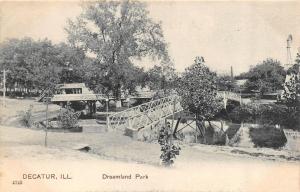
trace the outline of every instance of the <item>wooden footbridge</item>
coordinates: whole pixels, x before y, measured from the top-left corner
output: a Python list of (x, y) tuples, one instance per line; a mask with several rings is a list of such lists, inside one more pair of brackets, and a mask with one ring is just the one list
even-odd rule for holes
[(235, 101), (240, 103), (241, 105), (242, 103), (242, 98), (240, 94), (232, 92), (226, 91), (218, 91), (217, 96), (222, 98), (223, 99), (224, 107), (225, 109), (226, 107), (229, 99), (230, 100)]
[[(180, 97), (176, 95), (171, 95), (173, 96), (166, 97), (148, 102), (140, 105), (108, 116), (107, 121), (107, 125), (109, 129), (117, 129), (122, 130), (129, 129), (137, 131), (145, 127), (148, 127), (157, 123), (161, 121), (175, 113), (179, 112), (183, 110), (182, 106), (180, 104)], [(241, 96), (238, 94), (230, 92), (218, 92), (218, 97), (222, 97), (225, 107), (226, 107), (228, 100), (233, 100), (238, 102), (242, 102)]]
[(183, 110), (182, 106), (181, 108), (179, 97), (176, 95), (166, 97), (148, 102), (132, 108), (116, 113), (107, 117), (107, 124), (109, 129), (117, 129), (121, 130), (130, 129), (137, 131), (141, 129), (155, 124), (163, 120), (173, 114)]

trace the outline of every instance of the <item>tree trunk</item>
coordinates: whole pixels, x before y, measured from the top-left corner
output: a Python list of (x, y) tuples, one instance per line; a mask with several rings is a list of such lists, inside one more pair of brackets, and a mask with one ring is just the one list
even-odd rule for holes
[(180, 116), (177, 120), (177, 122), (174, 129), (173, 133), (173, 137), (176, 139), (178, 139), (176, 135), (177, 130), (181, 119), (181, 118)]
[(200, 133), (202, 138), (203, 138), (203, 143), (206, 143), (205, 132), (206, 131), (205, 128), (204, 122), (202, 117), (200, 115), (196, 114), (196, 125)]
[(212, 125), (210, 121), (208, 121), (209, 127), (207, 128), (205, 137), (206, 137), (207, 144), (213, 144), (214, 142), (214, 136), (215, 132)]
[(121, 96), (121, 86), (118, 86), (116, 91), (115, 92), (115, 97), (116, 101), (115, 99), (116, 104), (116, 108), (118, 108), (122, 107)]

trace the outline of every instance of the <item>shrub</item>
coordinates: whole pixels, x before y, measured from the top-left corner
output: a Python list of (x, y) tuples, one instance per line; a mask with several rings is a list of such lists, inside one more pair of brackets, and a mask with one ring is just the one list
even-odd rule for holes
[(260, 112), (259, 123), (264, 124), (273, 124), (271, 125), (282, 124), (285, 120), (286, 122), (286, 117), (288, 116), (287, 109), (288, 109), (285, 105), (269, 104), (267, 105), (261, 105), (259, 109)]
[(286, 117), (285, 115), (286, 119), (282, 119), (282, 124), (284, 127), (285, 128), (296, 130), (300, 131), (300, 111), (298, 111), (294, 110), (287, 113)]
[(58, 117), (58, 124), (59, 124), (61, 128), (66, 129), (74, 128), (78, 127), (78, 119), (80, 115), (80, 112), (75, 112), (74, 109), (71, 108), (70, 105), (67, 105), (65, 109), (62, 109)]
[(297, 109), (291, 109), (286, 106), (287, 105), (271, 104), (264, 104), (266, 105), (260, 104), (262, 105), (245, 105), (239, 106), (233, 109), (229, 114), (230, 119), (235, 123), (247, 122), (248, 123), (257, 123), (265, 125), (275, 125), (277, 124), (289, 129), (300, 130), (300, 111)]
[(272, 104), (268, 104), (270, 105), (265, 105), (261, 107), (260, 108), (260, 114), (259, 123), (266, 125), (275, 125), (277, 124), (289, 129), (300, 130), (300, 111), (296, 109), (292, 109), (286, 106), (287, 105)]
[(265, 127), (255, 128), (250, 128), (249, 132), (253, 143), (254, 143), (255, 147), (259, 147), (278, 148), (283, 147), (287, 141), (285, 136), (282, 130), (276, 128), (271, 126), (263, 126)]
[(26, 111), (25, 112), (23, 111), (21, 115), (21, 124), (29, 128), (29, 126), (30, 128), (33, 122), (32, 119), (32, 113), (33, 105), (30, 105), (29, 109)]
[(242, 105), (235, 108), (229, 113), (229, 118), (233, 121), (231, 122), (237, 123), (246, 122), (251, 123), (255, 122), (256, 118), (258, 115), (258, 105), (254, 105), (254, 104), (252, 105)]
[(164, 126), (160, 129), (159, 134), (158, 143), (160, 144), (162, 153), (160, 157), (161, 161), (162, 159), (162, 164), (165, 166), (171, 166), (174, 162), (174, 160), (172, 159), (176, 158), (176, 155), (179, 155), (179, 151), (182, 149), (177, 145), (175, 145), (172, 141), (172, 137), (173, 137), (170, 126), (164, 127)]

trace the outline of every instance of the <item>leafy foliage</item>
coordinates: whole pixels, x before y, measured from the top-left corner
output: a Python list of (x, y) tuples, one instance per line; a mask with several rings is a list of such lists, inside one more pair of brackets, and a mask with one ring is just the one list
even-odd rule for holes
[(77, 82), (82, 82), (85, 80), (84, 78), (87, 71), (87, 67), (86, 67), (89, 63), (87, 62), (91, 61), (86, 57), (84, 52), (82, 49), (78, 48), (72, 47), (64, 43), (60, 43), (59, 45), (55, 45), (55, 48), (59, 51), (59, 55), (57, 55), (58, 59), (59, 59), (60, 65), (62, 68), (59, 75), (60, 75), (60, 82), (70, 83), (74, 82), (79, 83)]
[(29, 109), (27, 111), (23, 112), (22, 111), (21, 117), (21, 121), (22, 125), (23, 125), (29, 128), (30, 127), (31, 127), (33, 122), (32, 119), (32, 113), (33, 105), (30, 105)]
[(288, 107), (296, 109), (299, 104), (300, 104), (298, 96), (296, 96), (300, 94), (300, 75), (299, 71), (300, 63), (300, 55), (298, 52), (297, 55), (295, 62), (297, 63), (287, 70), (287, 75), (286, 80), (284, 84), (284, 91), (282, 95), (282, 99), (283, 101)]
[(119, 99), (121, 95), (121, 90), (131, 90), (139, 83), (136, 77), (142, 74), (143, 70), (133, 65), (132, 60), (149, 56), (154, 59), (160, 59), (165, 60), (168, 58), (166, 46), (160, 24), (152, 21), (149, 17), (145, 4), (137, 1), (98, 1), (96, 2), (88, 2), (83, 5), (83, 13), (75, 20), (69, 20), (66, 29), (68, 35), (68, 39), (71, 44), (95, 55), (96, 60), (91, 67), (93, 69), (89, 75), (91, 79), (92, 84), (91, 88), (95, 90), (101, 90), (105, 92), (111, 92)]
[(284, 84), (284, 90), (282, 95), (282, 99), (285, 104), (290, 107), (296, 106), (300, 103), (299, 102), (297, 98), (297, 91), (299, 95), (299, 91), (297, 89), (297, 85), (299, 82), (298, 78), (296, 74), (291, 74), (287, 77), (288, 79)]
[(80, 112), (75, 112), (74, 109), (71, 108), (70, 105), (67, 105), (65, 109), (62, 109), (58, 117), (58, 121), (61, 128), (65, 129), (69, 129), (73, 128), (78, 127), (78, 119), (80, 115)]
[(209, 121), (221, 110), (222, 106), (221, 102), (217, 98), (217, 77), (216, 73), (210, 71), (209, 68), (204, 65), (204, 61), (203, 57), (196, 57), (195, 62), (192, 66), (188, 67), (183, 74), (178, 87), (177, 91), (181, 98), (181, 105), (186, 109), (195, 114), (196, 118), (196, 125), (200, 132), (202, 138), (200, 142), (207, 143), (212, 134), (211, 128), (206, 128), (204, 122), (205, 121)]
[(235, 107), (229, 114), (230, 119), (235, 123), (243, 123), (241, 122), (254, 123), (257, 119), (258, 116), (259, 118), (259, 113), (260, 113), (259, 109), (259, 105), (255, 104), (251, 104), (253, 105), (243, 105)]
[(259, 122), (264, 125), (276, 125), (276, 124), (280, 125), (285, 125), (288, 117), (289, 116), (288, 109), (285, 105), (270, 104), (268, 105), (261, 105), (258, 110), (259, 110), (260, 117), (259, 118)]
[(279, 61), (271, 59), (266, 59), (261, 63), (251, 68), (250, 71), (243, 75), (249, 79), (245, 82), (245, 87), (248, 91), (255, 90), (259, 92), (262, 95), (267, 92), (271, 91), (275, 91), (279, 89), (282, 89), (282, 86), (284, 82), (285, 76), (285, 72)]
[[(282, 125), (289, 129), (297, 130), (300, 131), (300, 111), (299, 109), (297, 110), (288, 110), (289, 112), (285, 115), (286, 119), (282, 121)], [(282, 116), (281, 119), (283, 119)]]
[(178, 78), (177, 74), (175, 73), (175, 69), (171, 66), (168, 65), (162, 66), (155, 65), (154, 67), (148, 70), (146, 76), (145, 80), (146, 84), (147, 85), (153, 90), (162, 90), (166, 91), (171, 89), (175, 87), (175, 82)]
[(299, 110), (292, 110), (288, 107), (285, 105), (274, 104), (262, 105), (255, 105), (251, 104), (253, 105), (245, 105), (239, 106), (233, 109), (229, 114), (230, 119), (235, 123), (239, 123), (243, 122), (248, 123), (257, 123), (268, 126), (273, 125), (280, 125), (284, 128), (292, 129), (296, 130), (300, 130), (300, 114)]
[[(66, 29), (71, 46), (63, 43), (57, 45), (53, 44), (47, 39), (36, 41), (30, 38), (16, 39), (10, 39), (0, 44), (0, 69), (5, 69), (10, 71), (7, 75), (7, 88), (13, 88), (17, 87), (23, 92), (32, 90), (39, 91), (47, 89), (54, 89), (55, 85), (59, 83), (84, 82), (97, 93), (113, 94), (119, 99), (121, 95), (121, 90), (125, 91), (134, 92), (137, 85), (145, 85), (146, 74), (142, 68), (133, 65), (133, 61), (148, 57), (162, 61), (160, 66), (165, 69), (172, 65), (168, 56), (165, 42), (160, 23), (155, 23), (150, 17), (145, 4), (135, 1), (100, 1), (98, 2), (88, 2), (83, 4), (83, 13), (74, 20), (69, 20)], [(85, 55), (94, 56), (94, 58), (89, 58)]]
[(256, 148), (257, 147), (265, 147), (274, 148), (276, 149), (284, 146), (287, 140), (282, 130), (274, 128), (275, 127), (269, 126), (262, 126), (264, 127), (256, 128), (250, 128), (249, 131), (250, 137)]
[(217, 77), (216, 73), (210, 71), (209, 68), (204, 65), (203, 58), (202, 60), (198, 57), (197, 57), (194, 64), (186, 69), (183, 74), (177, 90), (178, 93), (181, 97), (181, 103), (183, 107), (189, 109), (189, 111), (195, 114), (199, 118), (203, 118), (207, 120), (213, 118), (216, 113), (220, 111), (221, 107), (220, 103), (217, 99), (217, 87), (216, 85)]
[[(38, 90), (53, 89), (57, 83), (63, 82), (67, 79), (64, 79), (65, 75), (63, 69), (72, 65), (74, 69), (81, 70), (78, 66), (82, 65), (85, 55), (81, 50), (70, 47), (65, 44), (53, 45), (48, 39), (36, 41), (30, 38), (25, 38), (21, 39), (10, 39), (0, 44), (0, 67), (10, 71), (7, 74), (7, 87), (14, 88), (16, 84), (18, 88), (34, 89)], [(78, 73), (77, 77), (83, 75)], [(72, 79), (70, 76), (68, 78)]]
[(171, 141), (173, 136), (171, 129), (169, 125), (166, 126), (168, 127), (162, 127), (159, 132), (159, 134), (158, 143), (160, 144), (162, 153), (160, 157), (161, 161), (162, 159), (162, 164), (165, 166), (171, 166), (174, 162), (174, 160), (172, 159), (176, 158), (176, 155), (179, 155), (179, 151), (182, 149), (177, 145), (176, 145)]

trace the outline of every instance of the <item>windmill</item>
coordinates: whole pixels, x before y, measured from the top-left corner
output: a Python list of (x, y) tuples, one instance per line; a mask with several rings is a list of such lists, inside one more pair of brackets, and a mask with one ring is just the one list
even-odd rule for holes
[[(286, 101), (291, 100), (288, 102), (295, 100), (297, 100), (297, 95), (298, 95), (299, 98), (299, 94), (297, 94), (297, 80), (300, 76), (299, 69), (299, 64), (298, 66), (295, 64), (294, 66), (291, 55), (291, 51), (292, 35), (289, 35), (287, 39), (287, 63), (285, 64), (285, 68), (287, 71), (287, 72), (284, 85), (283, 86), (284, 90), (281, 95), (281, 99), (285, 100)], [(297, 72), (295, 72), (295, 67), (298, 67)], [(300, 52), (300, 48), (298, 48), (299, 53)]]

